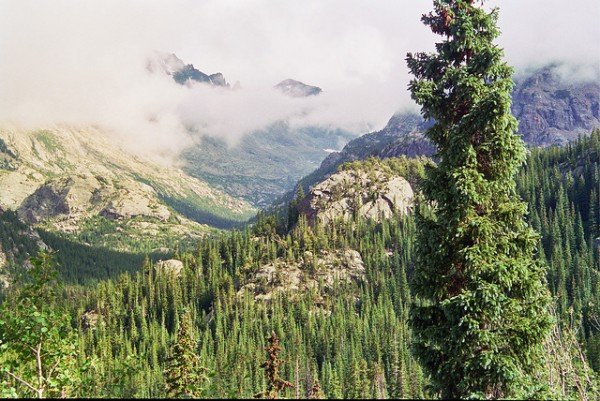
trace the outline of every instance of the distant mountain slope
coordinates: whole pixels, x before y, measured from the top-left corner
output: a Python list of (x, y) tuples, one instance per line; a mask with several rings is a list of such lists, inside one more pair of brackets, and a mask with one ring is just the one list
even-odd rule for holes
[[(257, 207), (264, 207), (291, 188), (303, 176), (314, 170), (328, 153), (340, 148), (356, 135), (341, 129), (308, 126), (292, 128), (286, 121), (279, 121), (264, 128), (247, 134), (236, 144), (232, 145), (223, 140), (208, 135), (196, 136), (197, 144), (182, 151), (185, 172), (235, 197), (240, 197)], [(221, 73), (210, 75), (203, 73), (190, 64), (186, 64), (174, 54), (157, 52), (148, 60), (147, 67), (150, 72), (168, 74), (177, 83), (188, 86), (192, 81), (215, 86), (230, 87)], [(295, 98), (316, 96), (323, 89), (291, 79), (286, 79), (273, 87), (273, 91), (278, 91), (287, 96)], [(234, 110), (231, 118), (235, 118)]]
[(524, 141), (529, 145), (543, 147), (553, 145), (561, 145), (573, 140), (581, 133), (589, 133), (592, 129), (600, 127), (600, 81), (570, 81), (559, 73), (560, 65), (551, 65), (534, 72), (530, 75), (518, 78), (513, 93), (513, 99), (512, 112), (519, 121), (519, 131), (523, 136)]
[(298, 179), (314, 170), (324, 158), (330, 153), (330, 149), (338, 149), (355, 136), (346, 131), (312, 127), (291, 128), (286, 122), (279, 122), (267, 128), (244, 136), (238, 145), (230, 146), (221, 140), (209, 137), (201, 138), (199, 144), (184, 151), (182, 155), (185, 161), (184, 170), (191, 175), (207, 181), (212, 186), (220, 189), (233, 196), (238, 196), (256, 206), (265, 206), (271, 203), (274, 198), (281, 195), (294, 186)]
[(226, 227), (250, 217), (254, 211), (250, 205), (212, 188), (205, 182), (187, 175), (180, 169), (163, 166), (128, 153), (110, 143), (105, 134), (93, 128), (83, 130), (68, 128), (28, 131), (12, 127), (2, 127), (0, 131), (0, 207), (17, 211), (22, 220), (55, 231), (67, 234), (84, 242), (91, 242), (124, 249), (135, 244), (164, 245), (176, 238), (196, 238), (214, 229), (210, 227)]
[[(551, 65), (536, 71), (516, 81), (513, 97), (512, 111), (519, 121), (519, 131), (527, 145), (537, 147), (565, 144), (583, 133), (588, 133), (593, 129), (600, 126), (600, 81), (576, 81), (569, 83), (559, 75), (559, 65)], [(305, 191), (311, 186), (336, 171), (338, 166), (345, 162), (364, 159), (372, 156), (384, 158), (406, 155), (411, 157), (421, 155), (432, 156), (436, 150), (422, 134), (430, 125), (417, 114), (408, 112), (394, 115), (383, 130), (364, 135), (351, 141), (339, 152), (332, 153), (326, 157), (319, 168), (299, 181)], [(282, 200), (290, 200), (294, 192), (289, 192)]]

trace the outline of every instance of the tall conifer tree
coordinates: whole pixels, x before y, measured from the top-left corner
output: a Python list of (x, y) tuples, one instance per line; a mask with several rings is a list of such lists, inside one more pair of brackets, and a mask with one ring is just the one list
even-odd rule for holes
[(433, 12), (422, 17), (422, 21), (444, 39), (436, 45), (436, 53), (407, 54), (407, 63), (414, 77), (409, 86), (413, 98), (422, 108), (423, 118), (436, 120), (426, 134), (437, 146), (440, 163), (428, 169), (423, 194), (432, 207), (432, 213), (419, 213), (417, 263), (412, 283), (413, 289), (418, 298), (412, 310), (412, 317), (417, 353), (430, 375), (433, 391), (444, 397), (476, 398), (525, 397), (533, 395), (533, 374), (541, 365), (542, 344), (551, 322), (547, 309), (549, 298), (545, 284), (543, 267), (534, 259), (539, 236), (525, 223), (526, 206), (516, 194), (514, 177), (526, 154), (522, 140), (516, 135), (517, 121), (511, 114), (512, 69), (502, 60), (504, 51), (492, 42), (500, 34), (497, 27), (498, 9), (488, 12), (471, 0), (435, 0)]
[(181, 315), (179, 329), (176, 338), (171, 346), (170, 355), (167, 368), (163, 372), (167, 387), (167, 396), (179, 398), (196, 398), (200, 396), (204, 390), (204, 386), (208, 383), (207, 369), (201, 366), (201, 362), (197, 353), (197, 345), (191, 329), (192, 324), (191, 313), (187, 311)]

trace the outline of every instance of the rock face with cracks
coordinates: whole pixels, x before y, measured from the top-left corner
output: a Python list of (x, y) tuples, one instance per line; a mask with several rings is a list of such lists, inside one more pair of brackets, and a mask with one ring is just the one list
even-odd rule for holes
[(360, 217), (366, 219), (372, 219), (378, 222), (392, 217), (395, 213), (406, 214), (412, 209), (414, 200), (414, 193), (408, 181), (402, 177), (388, 174), (381, 170), (374, 170), (369, 172), (349, 170), (336, 173), (324, 181), (314, 186), (306, 198), (299, 203), (299, 211), (308, 217), (308, 222), (326, 224), (337, 219), (349, 220), (353, 217)]

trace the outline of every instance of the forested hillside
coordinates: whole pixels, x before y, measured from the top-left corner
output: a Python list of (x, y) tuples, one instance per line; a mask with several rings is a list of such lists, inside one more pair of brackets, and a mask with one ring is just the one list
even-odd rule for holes
[(530, 206), (530, 220), (533, 226), (542, 236), (542, 254), (548, 266), (548, 279), (550, 288), (557, 301), (557, 311), (562, 321), (571, 325), (578, 334), (578, 338), (587, 349), (591, 364), (596, 371), (600, 370), (600, 203), (600, 131), (596, 130), (591, 136), (562, 147), (553, 147), (545, 150), (534, 149), (528, 159), (527, 165), (521, 172), (517, 181), (520, 192)]
[[(64, 285), (51, 305), (53, 310), (69, 316), (70, 327), (76, 330), (77, 367), (76, 385), (71, 388), (68, 396), (137, 397), (164, 397), (168, 393), (163, 371), (167, 366), (184, 312), (191, 316), (193, 347), (206, 371), (199, 395), (207, 397), (251, 397), (267, 389), (266, 376), (261, 364), (267, 360), (267, 338), (273, 330), (281, 341), (279, 376), (295, 385), (279, 395), (302, 397), (319, 394), (329, 397), (374, 397), (419, 398), (432, 396), (427, 389), (428, 381), (412, 353), (412, 335), (408, 323), (408, 310), (413, 301), (408, 285), (413, 269), (415, 222), (411, 215), (377, 223), (363, 220), (331, 223), (326, 227), (308, 225), (302, 216), (293, 230), (287, 233), (287, 223), (265, 215), (251, 228), (200, 241), (195, 251), (175, 255), (184, 264), (180, 271), (147, 261), (140, 272), (123, 274), (90, 287)], [(565, 147), (533, 150), (518, 178), (519, 193), (530, 203), (530, 222), (542, 234), (540, 258), (546, 262), (548, 282), (555, 301), (558, 327), (546, 344), (546, 368), (535, 377), (554, 391), (555, 398), (594, 399), (600, 358), (599, 284), (598, 209), (600, 131)], [(361, 280), (318, 281), (311, 291), (298, 292), (286, 287), (271, 297), (255, 297), (267, 288), (281, 287), (287, 266), (304, 265), (306, 277), (322, 269), (324, 251), (331, 254), (338, 250), (358, 251), (365, 270)], [(13, 350), (0, 356), (24, 376), (35, 362)], [(6, 394), (33, 395), (7, 374), (0, 376)], [(255, 280), (259, 271), (269, 265), (280, 266), (267, 281)], [(252, 280), (256, 292), (239, 290)], [(0, 313), (4, 316), (12, 310), (7, 302)], [(586, 366), (588, 360), (595, 373)]]

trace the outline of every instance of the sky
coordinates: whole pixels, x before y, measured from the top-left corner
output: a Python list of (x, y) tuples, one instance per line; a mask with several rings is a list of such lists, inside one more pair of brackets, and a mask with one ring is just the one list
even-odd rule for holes
[[(58, 125), (103, 127), (105, 132), (137, 152), (166, 156), (173, 155), (195, 142), (188, 129), (222, 138), (234, 145), (244, 135), (283, 119), (297, 125), (310, 124), (350, 130), (357, 135), (382, 128), (395, 111), (415, 108), (406, 89), (410, 79), (405, 63), (406, 52), (432, 50), (436, 38), (420, 21), (420, 15), (433, 8), (430, 0), (125, 0), (75, 1), (0, 0), (0, 122), (21, 125), (27, 128), (51, 127)], [(489, 0), (484, 7), (499, 6), (501, 35), (498, 42), (505, 50), (507, 60), (521, 72), (551, 62), (563, 62), (565, 79), (600, 78), (600, 3), (596, 0)], [(176, 85), (164, 74), (150, 74), (144, 66), (155, 50), (174, 53), (184, 61), (209, 74), (222, 72), (229, 83), (240, 82), (241, 89), (235, 91), (196, 85), (190, 88)], [(289, 99), (273, 90), (274, 85), (288, 77), (323, 88), (322, 95), (305, 99)]]

